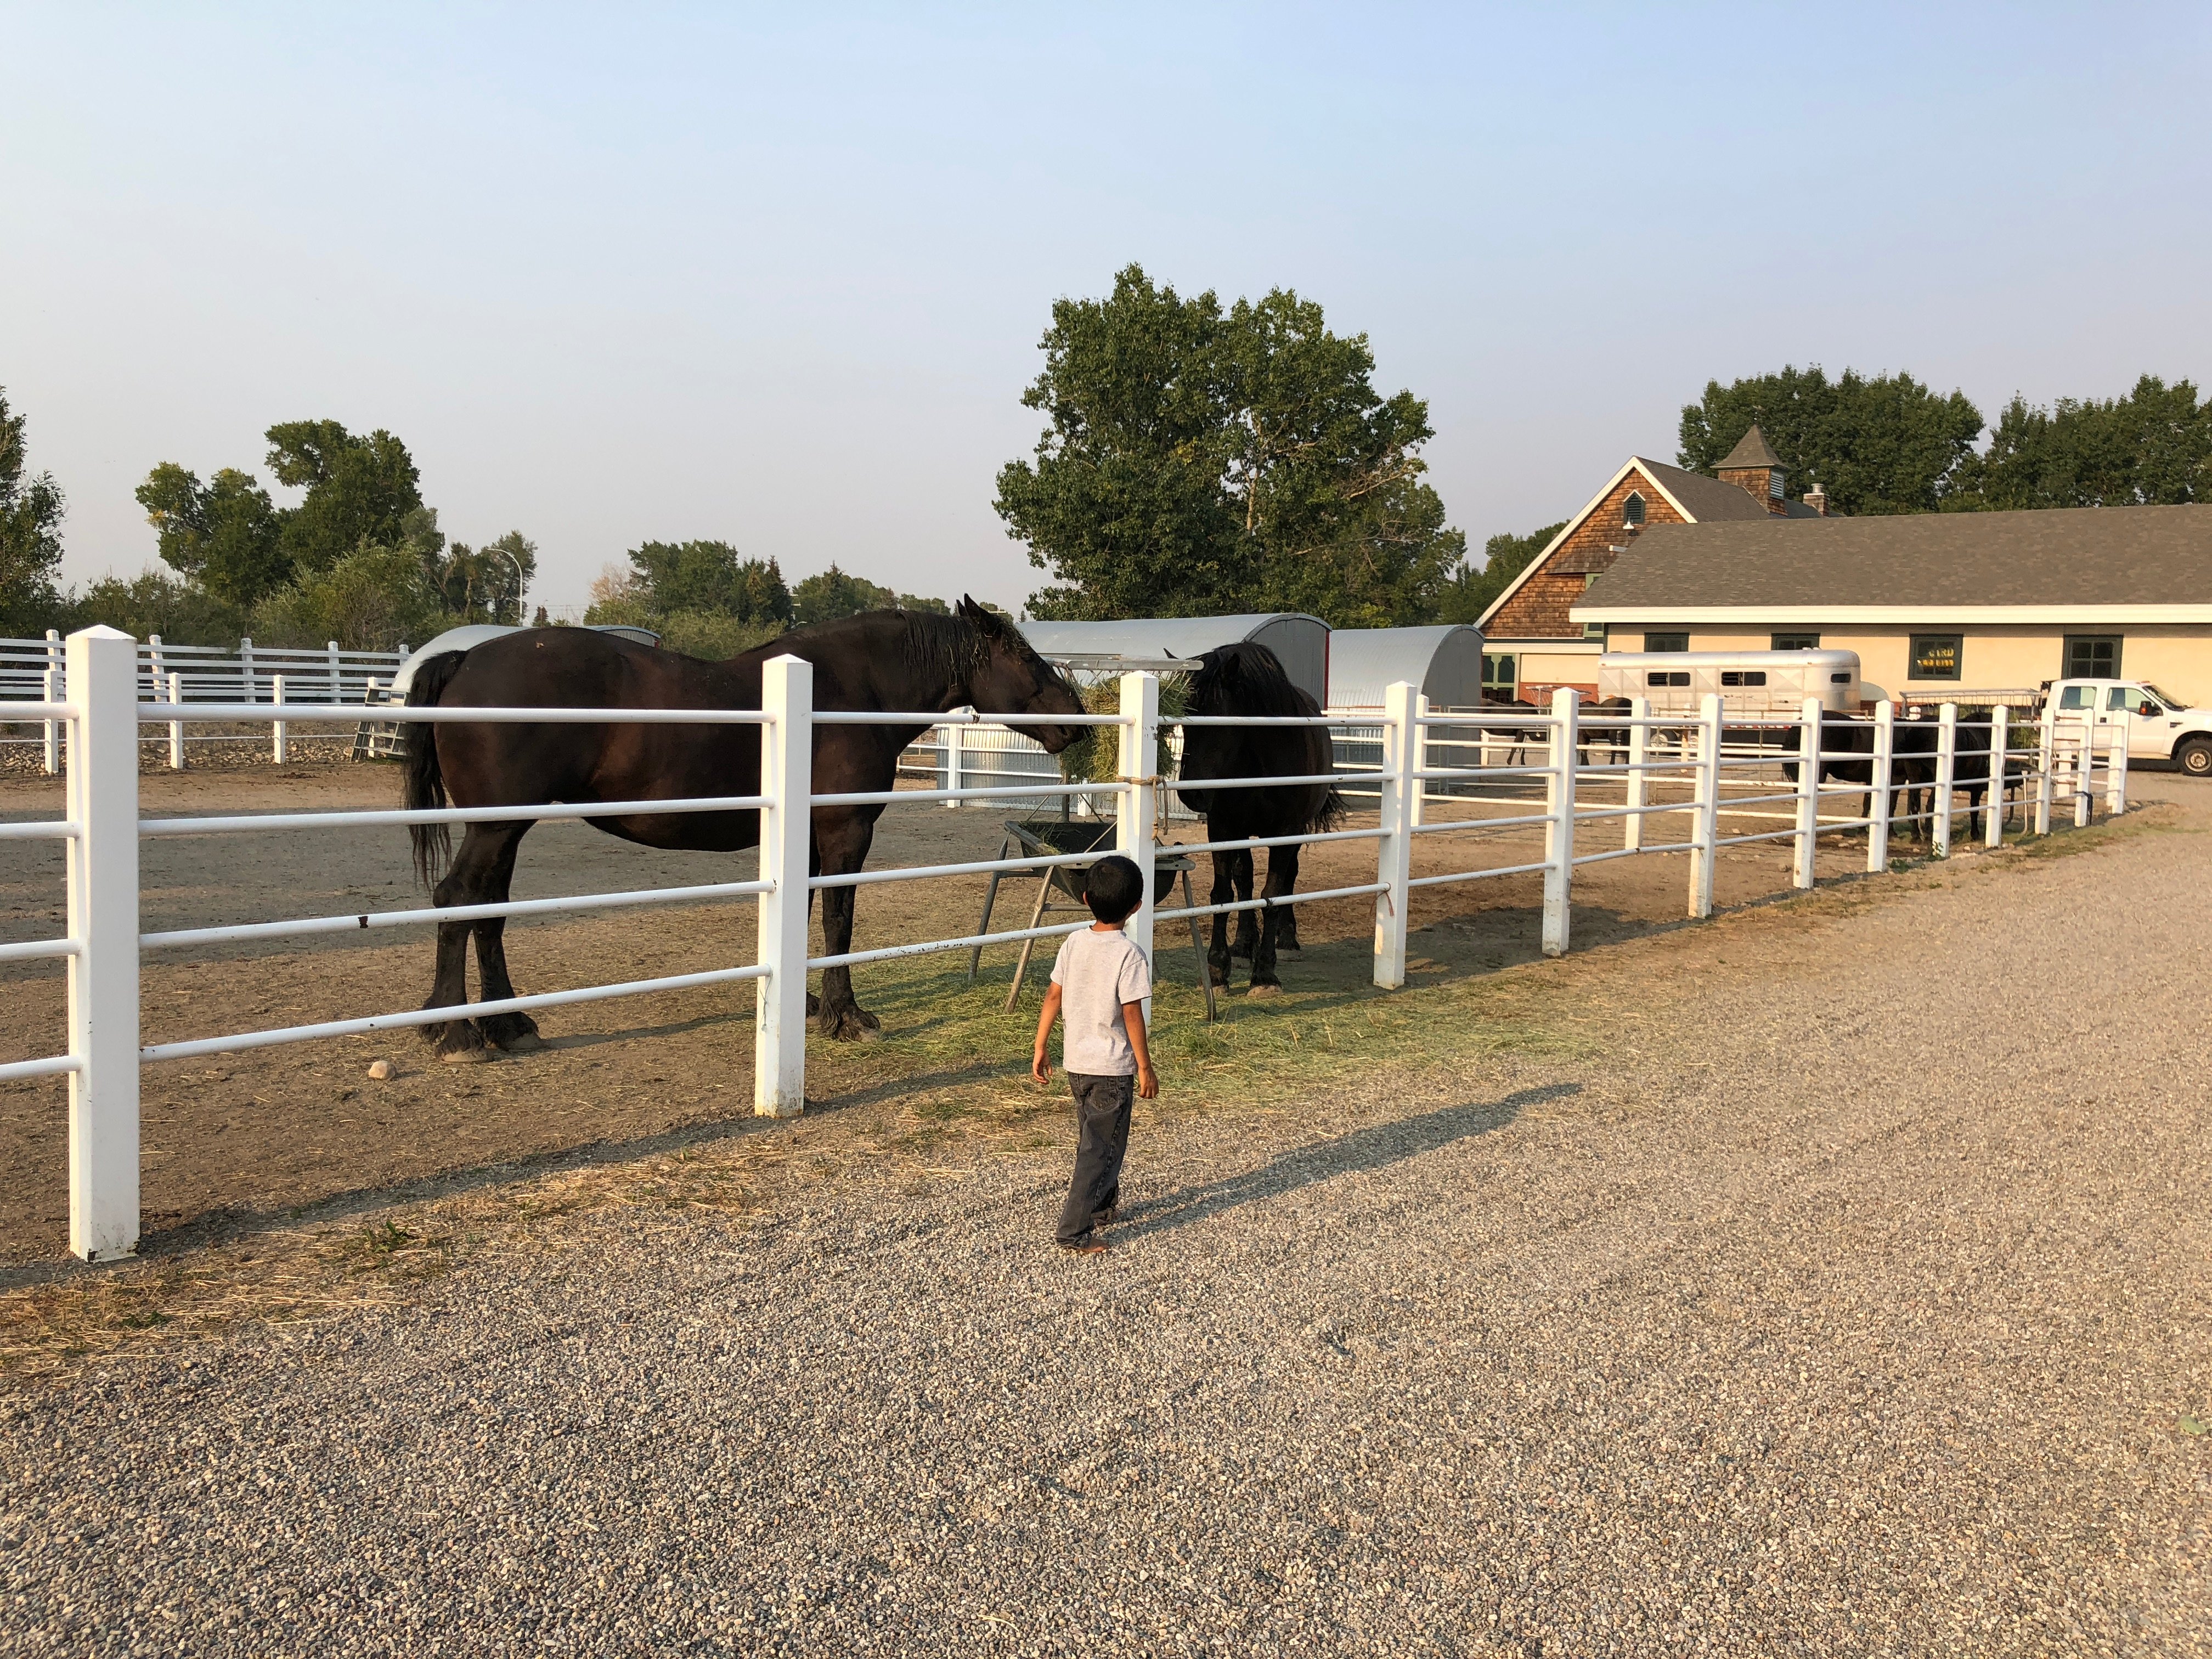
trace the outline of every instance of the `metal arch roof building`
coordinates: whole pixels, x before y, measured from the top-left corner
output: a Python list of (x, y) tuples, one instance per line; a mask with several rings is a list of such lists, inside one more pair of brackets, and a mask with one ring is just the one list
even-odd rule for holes
[(1047, 659), (1066, 660), (1079, 671), (1112, 672), (1119, 661), (1143, 666), (1192, 658), (1221, 645), (1252, 640), (1273, 650), (1291, 679), (1326, 706), (1331, 667), (1330, 629), (1320, 618), (1302, 613), (1277, 612), (1200, 617), (1143, 618), (1100, 622), (1025, 621), (1019, 625), (1032, 646)]
[(1473, 626), (1448, 624), (1373, 629), (1337, 629), (1331, 636), (1329, 708), (1340, 710), (1382, 707), (1386, 687), (1398, 681), (1409, 682), (1437, 708), (1474, 707), (1482, 701), (1483, 635)]

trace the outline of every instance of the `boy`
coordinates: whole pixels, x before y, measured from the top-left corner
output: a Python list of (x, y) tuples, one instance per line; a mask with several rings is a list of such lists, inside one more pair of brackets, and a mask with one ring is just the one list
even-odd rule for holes
[(1079, 1137), (1074, 1173), (1056, 1234), (1058, 1245), (1072, 1253), (1091, 1255), (1108, 1249), (1093, 1230), (1117, 1218), (1120, 1174), (1126, 1150), (1133, 1095), (1155, 1099), (1158, 1089), (1149, 1056), (1142, 1003), (1151, 992), (1148, 964), (1122, 929), (1141, 900), (1145, 877), (1127, 858), (1114, 854), (1098, 860), (1087, 872), (1084, 896), (1097, 920), (1091, 928), (1066, 936), (1054, 963), (1035, 1042), (1032, 1075), (1041, 1085), (1050, 1082), (1048, 1036), (1064, 1011), (1067, 1024), (1062, 1054), (1079, 1120)]

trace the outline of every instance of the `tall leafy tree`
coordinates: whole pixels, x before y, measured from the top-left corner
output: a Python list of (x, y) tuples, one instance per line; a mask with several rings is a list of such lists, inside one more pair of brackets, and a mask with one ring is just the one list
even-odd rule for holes
[(1968, 483), (1983, 421), (1978, 409), (1959, 391), (1939, 395), (1905, 373), (1868, 378), (1849, 369), (1832, 382), (1818, 365), (1738, 380), (1726, 386), (1710, 380), (1699, 402), (1683, 407), (1677, 464), (1710, 474), (1753, 424), (1758, 424), (1785, 465), (1792, 495), (1817, 480), (1836, 512), (1854, 515), (1931, 512)]
[(1464, 552), (1464, 539), (1448, 526), (1418, 451), (1431, 434), (1425, 404), (1404, 391), (1387, 398), (1372, 387), (1373, 356), (1365, 337), (1331, 334), (1319, 306), (1282, 289), (1224, 311), (1212, 292), (1186, 300), (1133, 264), (1118, 274), (1106, 299), (1057, 301), (1042, 342), (1046, 368), (1023, 400), (1049, 420), (1031, 460), (1015, 460), (1000, 472), (997, 510), (1055, 584), (1030, 597), (1035, 614), (1064, 617), (1207, 614), (1251, 609), (1307, 608), (1342, 626), (1415, 620), (1432, 610)]
[(800, 625), (836, 619), (874, 609), (896, 608), (947, 614), (950, 608), (943, 600), (920, 595), (902, 593), (843, 571), (833, 562), (827, 570), (802, 580), (791, 589), (794, 619)]
[(11, 414), (3, 387), (0, 387), (0, 625), (12, 631), (26, 631), (42, 626), (60, 601), (54, 578), (63, 551), (60, 530), (66, 499), (49, 472), (28, 474), (25, 435), (26, 416)]
[(270, 496), (252, 476), (232, 468), (219, 469), (204, 487), (195, 474), (176, 464), (164, 462), (155, 468), (134, 494), (157, 532), (159, 556), (167, 565), (212, 596), (229, 605), (249, 605), (284, 583), (292, 572), (292, 562), (281, 545), (282, 518)]
[(657, 615), (694, 611), (747, 622), (787, 623), (793, 618), (793, 601), (776, 561), (744, 558), (730, 544), (718, 541), (695, 540), (680, 543), (646, 542), (628, 553), (645, 606)]
[(428, 566), (432, 582), (447, 614), (463, 620), (520, 625), (524, 614), (523, 596), (536, 569), (536, 544), (518, 531), (514, 531), (477, 549), (459, 542)]
[(277, 483), (306, 491), (301, 504), (283, 513), (280, 543), (295, 569), (323, 569), (365, 542), (396, 547), (405, 540), (407, 515), (423, 506), (416, 467), (402, 441), (382, 428), (364, 436), (350, 434), (340, 422), (327, 420), (282, 422), (267, 428), (267, 462)]
[(2193, 384), (2185, 379), (2169, 386), (2160, 378), (2144, 374), (2125, 397), (2106, 400), (2062, 398), (2048, 408), (2030, 405), (2016, 394), (2001, 413), (1989, 447), (1970, 471), (1970, 487), (1954, 504), (2005, 509), (2193, 502), (2212, 500), (2212, 397), (2200, 400)]

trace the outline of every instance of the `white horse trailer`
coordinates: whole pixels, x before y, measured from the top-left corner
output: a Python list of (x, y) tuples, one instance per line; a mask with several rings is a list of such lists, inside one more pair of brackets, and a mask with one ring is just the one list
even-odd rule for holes
[(1737, 652), (1606, 653), (1600, 659), (1598, 692), (1600, 702), (1642, 697), (1649, 699), (1653, 714), (1697, 716), (1705, 695), (1718, 694), (1727, 712), (1747, 714), (1796, 714), (1808, 697), (1819, 697), (1826, 709), (1856, 714), (1861, 708), (1860, 662), (1855, 652), (1833, 650)]

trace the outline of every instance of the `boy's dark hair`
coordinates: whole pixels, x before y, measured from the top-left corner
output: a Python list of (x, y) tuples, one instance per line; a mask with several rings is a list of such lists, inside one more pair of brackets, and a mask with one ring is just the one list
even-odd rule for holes
[(1143, 878), (1133, 861), (1117, 854), (1103, 859), (1088, 868), (1083, 894), (1095, 917), (1109, 924), (1123, 921), (1137, 908), (1142, 896)]

